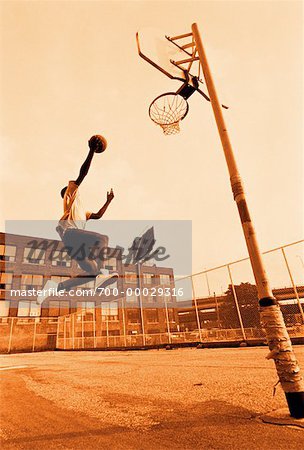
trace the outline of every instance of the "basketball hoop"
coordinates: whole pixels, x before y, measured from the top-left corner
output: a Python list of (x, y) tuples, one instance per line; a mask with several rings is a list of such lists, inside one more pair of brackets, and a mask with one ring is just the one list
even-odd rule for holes
[(188, 112), (189, 106), (187, 100), (180, 95), (174, 92), (170, 92), (161, 95), (154, 99), (149, 108), (149, 115), (152, 121), (161, 126), (165, 135), (169, 135), (176, 134), (180, 131), (179, 122), (184, 119)]

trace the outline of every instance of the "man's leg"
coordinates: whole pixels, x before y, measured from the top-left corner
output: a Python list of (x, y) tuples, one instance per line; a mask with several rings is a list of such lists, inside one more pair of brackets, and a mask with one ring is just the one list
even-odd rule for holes
[(118, 277), (117, 273), (108, 274), (110, 273), (104, 269), (100, 269), (104, 266), (104, 252), (103, 245), (104, 243), (101, 235), (83, 230), (75, 229), (68, 229), (63, 238), (63, 242), (71, 258), (77, 261), (78, 265), (88, 274), (80, 274), (65, 281), (58, 284), (51, 280), (48, 280), (44, 288), (45, 292), (44, 294), (37, 298), (37, 303), (41, 304), (48, 296), (48, 290), (57, 288), (58, 291), (62, 290), (67, 291), (76, 286), (82, 285), (94, 280), (98, 277), (98, 283), (96, 283), (95, 288), (100, 287), (105, 287), (108, 285), (113, 283)]
[(44, 300), (54, 293), (55, 290), (60, 291), (68, 291), (74, 287), (82, 285), (87, 283), (91, 281), (95, 281), (96, 277), (100, 273), (98, 269), (97, 265), (94, 261), (90, 261), (88, 258), (84, 258), (79, 265), (81, 265), (84, 270), (86, 270), (87, 275), (85, 274), (80, 274), (76, 276), (59, 283), (52, 280), (48, 280), (45, 285), (43, 289), (43, 293), (39, 296), (38, 296), (36, 301), (40, 306)]
[[(83, 230), (69, 230), (67, 238), (63, 240), (67, 247), (71, 246), (75, 250), (71, 255), (77, 262), (81, 269), (82, 269), (89, 275), (80, 274), (70, 279), (60, 283), (57, 288), (59, 290), (68, 290), (76, 286), (82, 285), (94, 280), (98, 277), (97, 285), (94, 287), (105, 287), (108, 285), (113, 283), (118, 277), (117, 272), (109, 274), (109, 271), (104, 269), (104, 259), (105, 257), (104, 240), (101, 235)], [(77, 256), (77, 251), (82, 248), (83, 256)], [(77, 243), (75, 246), (75, 240)]]
[(72, 229), (66, 232), (63, 238), (63, 242), (68, 250), (70, 257), (76, 261), (80, 268), (86, 272), (86, 274), (80, 274), (70, 279), (58, 284), (58, 290), (68, 290), (78, 285), (82, 285), (94, 280), (100, 271), (100, 264), (97, 258), (91, 258), (92, 246), (96, 249), (100, 246), (101, 242), (99, 235), (84, 230)]
[[(86, 236), (86, 245), (90, 250), (87, 254), (89, 259), (95, 263), (96, 263), (98, 272), (96, 276), (95, 289), (100, 288), (104, 288), (109, 285), (114, 283), (118, 277), (118, 273), (114, 272), (110, 273), (107, 269), (104, 269), (104, 264), (106, 256), (106, 250), (104, 247), (104, 239), (100, 234), (92, 232), (85, 232)], [(85, 267), (81, 265), (82, 260), (78, 262), (79, 266), (85, 270)]]
[(81, 263), (77, 261), (80, 267), (85, 270), (86, 274), (81, 274), (59, 283), (57, 289), (67, 291), (76, 286), (79, 286), (90, 282), (91, 281), (95, 281), (96, 276), (100, 273), (96, 263), (94, 261), (90, 261), (87, 257), (81, 261)]
[(68, 254), (72, 259), (76, 260), (78, 264), (87, 274), (80, 274), (65, 281), (60, 283), (59, 284), (52, 280), (48, 280), (45, 285), (43, 291), (44, 291), (42, 295), (38, 296), (36, 302), (40, 305), (49, 296), (54, 289), (66, 291), (72, 288), (89, 282), (95, 279), (99, 272), (99, 268), (96, 262), (88, 258), (89, 250), (89, 243), (91, 243), (91, 238), (89, 241), (84, 230), (72, 229), (68, 229), (65, 233), (62, 239)]

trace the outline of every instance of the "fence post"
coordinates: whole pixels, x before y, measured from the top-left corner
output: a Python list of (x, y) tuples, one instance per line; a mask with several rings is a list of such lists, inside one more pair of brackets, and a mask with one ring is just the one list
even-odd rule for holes
[(200, 341), (202, 341), (202, 337), (200, 321), (198, 309), (197, 302), (194, 285), (193, 278), (193, 276), (191, 276), (192, 293), (195, 306), (196, 316), (199, 333), (199, 337)]
[(64, 351), (66, 348), (66, 316), (64, 316)]
[(172, 340), (171, 337), (171, 333), (169, 321), (168, 309), (167, 304), (166, 297), (164, 296), (165, 311), (167, 327), (167, 331), (169, 344), (171, 344)]
[(220, 319), (219, 310), (217, 298), (215, 291), (214, 294), (214, 299), (216, 307), (217, 320), (217, 324), (219, 329), (221, 328)]
[(81, 335), (82, 345), (82, 349), (84, 349), (84, 319), (83, 308), (81, 311)]
[(126, 327), (125, 312), (125, 308), (124, 297), (122, 297), (122, 304), (121, 302), (122, 308), (122, 313), (123, 325), (124, 339), (124, 343), (125, 347), (127, 346), (126, 337)]
[(211, 297), (211, 293), (210, 288), (209, 281), (207, 273), (207, 272), (206, 270), (205, 275), (207, 286), (208, 292), (208, 296)]
[(71, 329), (72, 339), (72, 348), (74, 351), (75, 347), (75, 313), (72, 313), (71, 316), (71, 325), (72, 331)]
[(96, 336), (96, 305), (94, 306), (93, 323), (93, 347), (95, 348), (97, 347)]
[(108, 319), (108, 315), (106, 315), (106, 335), (107, 349), (109, 346), (109, 334)]
[(142, 298), (142, 291), (141, 272), (141, 263), (139, 263), (137, 264), (138, 272), (138, 278), (139, 296), (140, 309), (141, 317), (141, 324), (142, 332), (143, 346), (147, 345), (146, 344), (145, 329), (144, 316)]
[(245, 339), (246, 341), (246, 336), (244, 328), (240, 311), (237, 297), (235, 289), (230, 268), (230, 266), (228, 263), (227, 267), (231, 284), (234, 300), (238, 316), (242, 333), (244, 341)]
[(283, 247), (281, 247), (281, 249), (285, 262), (289, 275), (292, 285), (297, 301), (299, 309), (301, 316), (303, 324), (304, 322), (304, 314), (300, 300), (296, 286), (294, 282), (293, 278), (288, 262), (285, 251)]
[(36, 351), (35, 350), (36, 333), (36, 328), (37, 326), (36, 319), (34, 319), (34, 326), (33, 335), (33, 339), (32, 352)]
[(61, 316), (57, 317), (57, 324), (56, 339), (56, 349), (60, 348), (59, 347), (59, 341), (60, 325), (60, 317)]
[(13, 327), (14, 319), (13, 317), (11, 318), (10, 329), (9, 339), (8, 346), (8, 353), (10, 353), (11, 349), (11, 345), (12, 339)]

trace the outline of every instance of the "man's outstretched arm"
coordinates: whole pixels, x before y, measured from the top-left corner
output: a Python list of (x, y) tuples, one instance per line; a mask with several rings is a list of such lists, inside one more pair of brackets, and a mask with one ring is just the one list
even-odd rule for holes
[[(91, 162), (96, 151), (100, 153), (100, 149), (102, 149), (102, 145), (106, 145), (106, 143), (105, 139), (100, 136), (95, 135), (97, 136), (92, 136), (88, 142), (88, 143), (90, 150), (86, 159), (82, 165), (80, 171), (79, 175), (76, 181), (75, 182), (78, 186), (80, 185), (87, 174), (89, 170)], [(103, 140), (102, 142), (100, 138), (104, 139)], [(105, 144), (104, 143), (105, 140)]]
[(95, 152), (93, 148), (91, 147), (89, 151), (88, 155), (86, 159), (82, 165), (80, 169), (79, 175), (75, 182), (77, 185), (78, 186), (80, 185), (87, 174), (89, 170), (91, 162), (93, 158)]
[(112, 188), (110, 192), (107, 192), (107, 201), (97, 213), (91, 213), (89, 217), (88, 216), (88, 220), (95, 219), (99, 219), (103, 216), (114, 197), (113, 189)]

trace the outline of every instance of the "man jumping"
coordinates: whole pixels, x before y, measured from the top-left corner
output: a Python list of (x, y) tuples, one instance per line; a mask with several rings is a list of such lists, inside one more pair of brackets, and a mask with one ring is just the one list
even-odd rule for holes
[[(104, 262), (102, 258), (94, 259), (90, 255), (92, 247), (102, 249), (103, 245), (103, 240), (101, 235), (97, 233), (87, 231), (84, 229), (87, 221), (93, 219), (99, 219), (103, 216), (114, 197), (113, 189), (107, 193), (107, 198), (105, 203), (97, 213), (90, 213), (83, 210), (81, 203), (78, 189), (88, 172), (95, 152), (100, 153), (106, 149), (107, 143), (103, 136), (95, 135), (88, 142), (90, 150), (86, 159), (81, 167), (78, 178), (74, 181), (69, 181), (68, 185), (61, 190), (61, 196), (63, 199), (63, 205), (64, 213), (60, 220), (56, 229), (59, 234), (67, 252), (72, 259), (76, 260), (78, 264), (88, 275), (78, 275), (62, 282), (58, 283), (52, 280), (48, 280), (44, 287), (41, 295), (36, 298), (39, 305), (48, 297), (50, 292), (56, 290), (67, 291), (74, 287), (95, 279), (95, 289), (99, 287), (104, 287), (115, 282), (118, 277), (118, 273), (109, 273), (109, 271), (103, 268)], [(79, 249), (81, 254), (79, 257)]]

